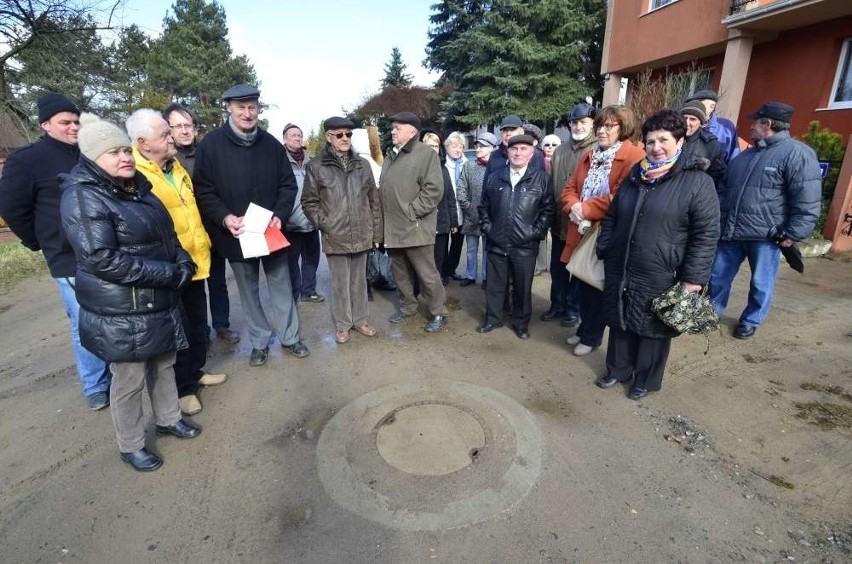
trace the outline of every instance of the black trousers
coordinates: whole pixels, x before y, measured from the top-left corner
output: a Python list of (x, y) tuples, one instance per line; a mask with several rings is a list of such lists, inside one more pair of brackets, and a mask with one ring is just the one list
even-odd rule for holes
[(664, 372), (671, 345), (671, 338), (655, 338), (643, 337), (634, 333), (616, 328), (610, 327), (609, 339), (606, 357), (607, 374), (622, 382), (627, 382), (636, 377), (632, 388), (643, 388), (650, 391), (656, 391), (661, 389)]
[(441, 233), (436, 234), (434, 248), (434, 259), (436, 268), (441, 277), (444, 278), (443, 269), (448, 255), (449, 233)]
[(311, 295), (316, 293), (316, 274), (320, 259), (320, 253), (321, 249), (319, 231), (314, 230), (309, 232), (300, 232), (288, 231), (286, 235), (290, 245), (287, 250), (288, 262), (293, 298), (297, 303), (302, 295)]
[(443, 265), (442, 277), (446, 278), (450, 278), (454, 276), (459, 265), (465, 237), (461, 232), (461, 228), (457, 233), (450, 234), (450, 242), (448, 255)]
[(507, 255), (491, 251), (488, 252), (487, 262), (488, 282), (486, 293), (486, 322), (496, 324), (502, 321), (504, 304), (507, 296), (507, 290), (510, 277), (512, 281), (511, 317), (513, 326), (519, 330), (527, 330), (532, 310), (532, 298), (531, 291), (537, 255), (537, 250), (521, 250), (513, 249)]
[(598, 347), (602, 344), (603, 336), (606, 325), (603, 316), (603, 292), (583, 282), (578, 280), (578, 284), (580, 288), (580, 311), (581, 323), (577, 330), (576, 335), (580, 337), (582, 344), (592, 347)]
[(197, 393), (199, 386), (198, 381), (203, 375), (202, 369), (206, 363), (208, 346), (207, 331), (207, 296), (205, 290), (205, 281), (192, 281), (183, 291), (181, 297), (181, 317), (183, 326), (188, 342), (189, 348), (177, 351), (174, 367), (175, 381), (179, 397)]
[(560, 259), (566, 242), (556, 238), (552, 238), (551, 258), (550, 263), (551, 287), (550, 293), (551, 309), (561, 316), (580, 316), (580, 279), (572, 278), (570, 273), (566, 270), (565, 265)]
[(217, 253), (215, 249), (211, 249), (211, 259), (210, 274), (207, 280), (207, 287), (209, 294), (209, 303), (212, 327), (216, 330), (229, 328), (229, 298), (226, 277), (226, 259)]

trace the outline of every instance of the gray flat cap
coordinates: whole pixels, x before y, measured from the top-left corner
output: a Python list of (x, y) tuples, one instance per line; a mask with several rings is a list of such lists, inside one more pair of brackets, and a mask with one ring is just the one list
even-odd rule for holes
[(222, 99), (227, 102), (233, 100), (245, 100), (258, 99), (260, 95), (260, 91), (254, 86), (246, 84), (238, 84), (225, 91), (222, 95)]

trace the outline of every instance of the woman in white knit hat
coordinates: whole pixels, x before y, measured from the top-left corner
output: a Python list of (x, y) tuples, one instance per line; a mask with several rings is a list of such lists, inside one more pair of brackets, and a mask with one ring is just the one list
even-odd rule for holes
[(176, 350), (187, 346), (178, 311), (180, 290), (190, 282), (196, 266), (179, 244), (168, 212), (151, 192), (151, 184), (136, 170), (130, 140), (123, 130), (90, 114), (82, 114), (78, 140), (81, 155), (79, 163), (66, 175), (61, 175), (62, 196), (61, 207), (62, 225), (77, 258), (76, 292), (80, 307), (79, 327), (82, 346), (110, 363), (112, 378), (110, 393), (111, 411), (121, 458), (139, 472), (157, 470), (163, 461), (145, 448), (145, 424), (142, 406), (142, 390), (147, 385), (158, 434), (169, 434), (182, 438), (192, 438), (200, 434), (200, 428), (181, 418), (173, 370)]

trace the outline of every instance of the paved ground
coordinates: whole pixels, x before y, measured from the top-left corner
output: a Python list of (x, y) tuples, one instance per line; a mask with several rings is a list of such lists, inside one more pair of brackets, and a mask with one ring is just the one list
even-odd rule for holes
[[(1, 562), (226, 562), (769, 562), (852, 562), (852, 295), (852, 263), (809, 258), (805, 277), (783, 266), (775, 305), (767, 324), (747, 343), (730, 337), (731, 316), (722, 334), (713, 335), (708, 355), (702, 337), (683, 337), (675, 341), (663, 391), (636, 403), (625, 398), (625, 389), (598, 390), (592, 383), (603, 367), (603, 350), (578, 360), (563, 342), (573, 331), (536, 321), (547, 305), (548, 275), (536, 277), (532, 340), (520, 341), (506, 328), (484, 336), (473, 331), (485, 307), (481, 289), (451, 284), (452, 316), (444, 333), (427, 335), (419, 318), (395, 327), (385, 321), (392, 308), (388, 294), (378, 293), (371, 312), (381, 336), (334, 344), (326, 304), (302, 304), (303, 335), (313, 354), (305, 360), (290, 358), (275, 347), (266, 367), (248, 368), (249, 345), (213, 345), (208, 368), (232, 374), (228, 384), (203, 391), (202, 436), (191, 441), (149, 436), (150, 445), (166, 459), (163, 468), (152, 474), (136, 474), (118, 459), (109, 412), (89, 413), (80, 397), (59, 299), (50, 278), (21, 284), (0, 298), (0, 555)], [(744, 279), (739, 277), (731, 310), (738, 312), (744, 301)], [(243, 328), (235, 291), (233, 327)]]

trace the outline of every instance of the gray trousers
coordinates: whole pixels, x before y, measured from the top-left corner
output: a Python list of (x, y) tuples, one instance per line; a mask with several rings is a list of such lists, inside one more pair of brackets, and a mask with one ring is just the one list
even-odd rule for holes
[(337, 330), (347, 330), (355, 326), (360, 326), (368, 322), (368, 309), (367, 284), (364, 274), (366, 267), (368, 252), (364, 252), (352, 254), (326, 254), (331, 282), (331, 316)]
[[(245, 313), (251, 344), (254, 349), (267, 349), (273, 332), (278, 336), (282, 345), (293, 345), (300, 339), (300, 330), (298, 312), (292, 293), (287, 251), (256, 259), (245, 261), (230, 261), (240, 295), (241, 305)], [(270, 316), (267, 316), (261, 304), (259, 289), (259, 271), (262, 262), (268, 288)]]
[(116, 432), (119, 451), (125, 453), (137, 451), (145, 446), (145, 424), (143, 420), (143, 408), (142, 391), (146, 384), (156, 424), (166, 426), (176, 423), (181, 417), (173, 369), (176, 356), (175, 351), (138, 362), (114, 362), (110, 364), (112, 379), (110, 390), (110, 410)]
[(428, 306), (431, 316), (446, 315), (445, 302), (445, 291), (434, 261), (434, 245), (399, 248), (387, 248), (390, 257), (392, 270), (399, 294), (399, 308), (405, 315), (413, 315), (417, 312), (418, 304), (417, 298), (414, 294), (414, 285), (413, 281), (415, 276), (419, 279), (420, 289)]

